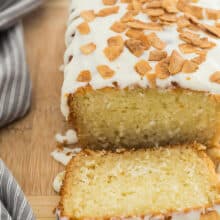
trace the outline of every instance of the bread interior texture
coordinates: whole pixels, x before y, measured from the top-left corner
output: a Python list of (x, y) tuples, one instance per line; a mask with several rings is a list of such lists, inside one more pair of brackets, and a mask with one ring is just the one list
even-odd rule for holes
[(82, 153), (72, 160), (68, 166), (62, 192), (62, 198), (61, 203), (63, 215), (71, 217), (74, 219), (91, 218), (98, 218), (140, 216), (160, 213), (165, 214), (172, 212), (178, 212), (205, 207), (212, 207), (220, 198), (219, 194), (218, 181), (213, 164), (204, 152), (198, 151), (194, 147), (186, 146), (182, 147), (162, 148), (150, 148), (146, 150), (127, 151), (122, 153), (91, 152), (87, 154)]
[(80, 141), (84, 146), (89, 146), (95, 148), (114, 148), (123, 146), (132, 148), (138, 146), (161, 146), (169, 144), (175, 144), (190, 143), (196, 141), (206, 145), (213, 145), (213, 141), (220, 132), (219, 126), (220, 122), (220, 102), (216, 100), (213, 96), (203, 92), (197, 92), (180, 89), (169, 89), (165, 90), (159, 89), (144, 89), (138, 88), (121, 90), (119, 89), (108, 88), (100, 90), (82, 89), (70, 96), (68, 101), (70, 109), (69, 119), (73, 124), (78, 133)]

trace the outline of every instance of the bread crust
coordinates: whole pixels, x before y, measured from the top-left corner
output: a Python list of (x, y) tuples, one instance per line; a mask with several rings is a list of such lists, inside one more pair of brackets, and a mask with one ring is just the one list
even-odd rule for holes
[[(62, 187), (60, 192), (61, 198), (58, 208), (60, 211), (61, 216), (68, 218), (70, 220), (75, 220), (77, 219), (70, 216), (64, 211), (64, 197), (68, 192), (69, 185), (67, 179), (71, 178), (74, 168), (80, 161), (82, 157), (86, 157), (94, 154), (103, 156), (106, 154), (123, 154), (125, 151), (124, 149), (116, 152), (112, 151), (108, 151), (102, 150), (98, 151), (94, 151), (87, 149), (82, 151), (75, 157), (70, 161), (66, 168), (66, 172)], [(144, 220), (146, 216), (153, 216), (151, 217), (162, 216), (164, 220), (172, 220), (172, 214), (185, 214), (196, 211), (201, 211), (201, 215), (200, 220), (220, 220), (220, 216), (213, 208), (213, 204), (208, 204), (202, 207), (194, 207), (185, 209), (181, 211), (175, 210), (168, 210), (166, 214), (157, 212), (151, 213), (144, 213), (139, 215), (134, 217), (139, 220)], [(210, 169), (213, 180), (212, 180), (217, 186), (220, 191), (219, 181), (216, 176), (214, 164), (208, 156), (204, 151), (204, 146), (199, 144), (195, 143), (188, 148), (192, 148), (205, 160), (207, 164)], [(110, 216), (96, 217), (91, 218), (85, 216), (76, 220), (122, 220), (134, 218), (133, 216), (125, 216), (127, 217), (118, 216), (114, 217)], [(174, 146), (168, 146), (165, 148), (187, 148), (186, 146), (182, 145), (178, 145)], [(215, 205), (220, 205), (220, 199), (217, 201), (215, 201)], [(131, 152), (137, 150), (135, 149), (125, 150), (127, 152)], [(149, 150), (158, 150), (158, 147), (148, 149)], [(140, 150), (146, 151), (146, 149), (142, 149)], [(161, 150), (164, 147), (159, 147)]]
[[(177, 85), (179, 84), (173, 84), (173, 85), (169, 87), (164, 89), (160, 88), (157, 88), (155, 89), (161, 90), (166, 90), (174, 92), (179, 92), (181, 91), (193, 93), (198, 93), (210, 96), (212, 98), (218, 103), (220, 103), (220, 95), (218, 94), (212, 94), (208, 92), (204, 91), (199, 91), (183, 88), (179, 86)], [(76, 91), (76, 92), (71, 94), (67, 94), (68, 96), (68, 104), (69, 106), (69, 102), (75, 98), (73, 97), (79, 94), (83, 95), (94, 90), (91, 85), (88, 85), (84, 87), (79, 87)], [(114, 87), (107, 87), (99, 89), (96, 90), (98, 91), (106, 92), (110, 91), (121, 90), (117, 84), (113, 84), (116, 86)], [(145, 90), (154, 89), (156, 88), (151, 88), (143, 88), (138, 85), (134, 85), (123, 89), (124, 90), (142, 89)]]
[[(201, 215), (200, 220), (220, 220), (220, 215), (215, 211), (208, 211), (208, 212)], [(76, 219), (79, 220), (114, 220), (112, 219), (117, 220), (125, 220), (125, 218), (123, 217), (111, 218), (107, 218), (103, 217), (105, 218), (86, 218)], [(76, 220), (75, 218), (67, 217), (59, 217), (58, 215), (58, 219), (61, 220)], [(141, 217), (134, 217), (133, 216), (134, 220), (138, 218), (138, 220), (143, 220), (146, 218), (142, 216), (143, 217), (139, 216)], [(168, 216), (169, 217), (166, 217), (162, 220), (172, 220), (172, 217)], [(132, 220), (130, 217), (129, 220)], [(194, 211), (196, 211), (195, 209)], [(187, 213), (186, 211), (185, 213)]]

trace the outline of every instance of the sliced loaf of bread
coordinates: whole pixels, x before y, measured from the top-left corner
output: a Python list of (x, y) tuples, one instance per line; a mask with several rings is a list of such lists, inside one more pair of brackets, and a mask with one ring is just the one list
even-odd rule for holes
[(60, 212), (62, 217), (67, 217), (70, 219), (90, 219), (137, 218), (141, 218), (146, 220), (153, 219), (181, 219), (188, 220), (211, 219), (220, 219), (217, 213), (220, 202), (220, 194), (219, 181), (212, 162), (203, 150), (201, 150), (201, 145), (194, 144), (193, 146), (179, 146), (163, 148), (151, 148), (118, 152), (95, 151), (87, 150), (83, 151), (70, 162), (66, 170), (66, 174), (61, 192)]

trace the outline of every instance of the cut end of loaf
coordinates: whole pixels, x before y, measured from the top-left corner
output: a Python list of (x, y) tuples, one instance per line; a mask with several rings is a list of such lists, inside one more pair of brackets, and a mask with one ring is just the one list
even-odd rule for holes
[(209, 146), (215, 145), (220, 139), (220, 102), (215, 99), (215, 96), (202, 92), (198, 92), (180, 89), (146, 89), (136, 88), (121, 90), (112, 88), (108, 88), (99, 90), (92, 90), (90, 87), (85, 89), (81, 89), (76, 93), (69, 96), (69, 106), (70, 112), (69, 119), (73, 124), (78, 133), (79, 139), (82, 145), (100, 149), (107, 148), (116, 148), (122, 146), (126, 147), (147, 146), (160, 146), (172, 144), (179, 144), (192, 143), (196, 141)]
[(74, 219), (109, 219), (113, 217), (152, 216), (160, 214), (169, 217), (171, 213), (185, 212), (196, 209), (201, 209), (211, 207), (220, 202), (219, 188), (219, 184), (213, 163), (203, 151), (197, 149), (198, 145), (190, 146), (180, 146), (164, 148), (156, 148), (126, 151), (119, 153), (100, 151), (84, 151), (74, 158), (68, 165), (64, 182), (61, 194), (62, 196), (60, 205), (61, 211), (61, 215)]

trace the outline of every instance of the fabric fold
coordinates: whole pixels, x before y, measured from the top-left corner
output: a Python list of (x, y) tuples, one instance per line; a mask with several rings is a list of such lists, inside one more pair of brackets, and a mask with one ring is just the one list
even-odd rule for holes
[(27, 112), (30, 106), (31, 102), (31, 83), (26, 62), (23, 38), (23, 32), (22, 25), (20, 21), (21, 18), (34, 9), (39, 6), (43, 2), (40, 0), (0, 0), (0, 128), (24, 116)]
[(13, 27), (12, 27), (5, 32), (0, 34), (0, 89), (0, 127), (1, 127), (23, 116), (28, 110), (30, 106), (31, 100), (31, 83), (25, 59), (25, 54), (24, 50), (22, 25), (20, 23)]
[(23, 193), (21, 189), (12, 175), (8, 169), (5, 165), (1, 159), (0, 161), (0, 219), (3, 220), (34, 220), (35, 218), (31, 208)]
[(13, 25), (14, 24), (16, 24), (19, 19), (40, 5), (43, 2), (40, 0), (0, 0), (0, 29), (1, 31), (6, 29)]

